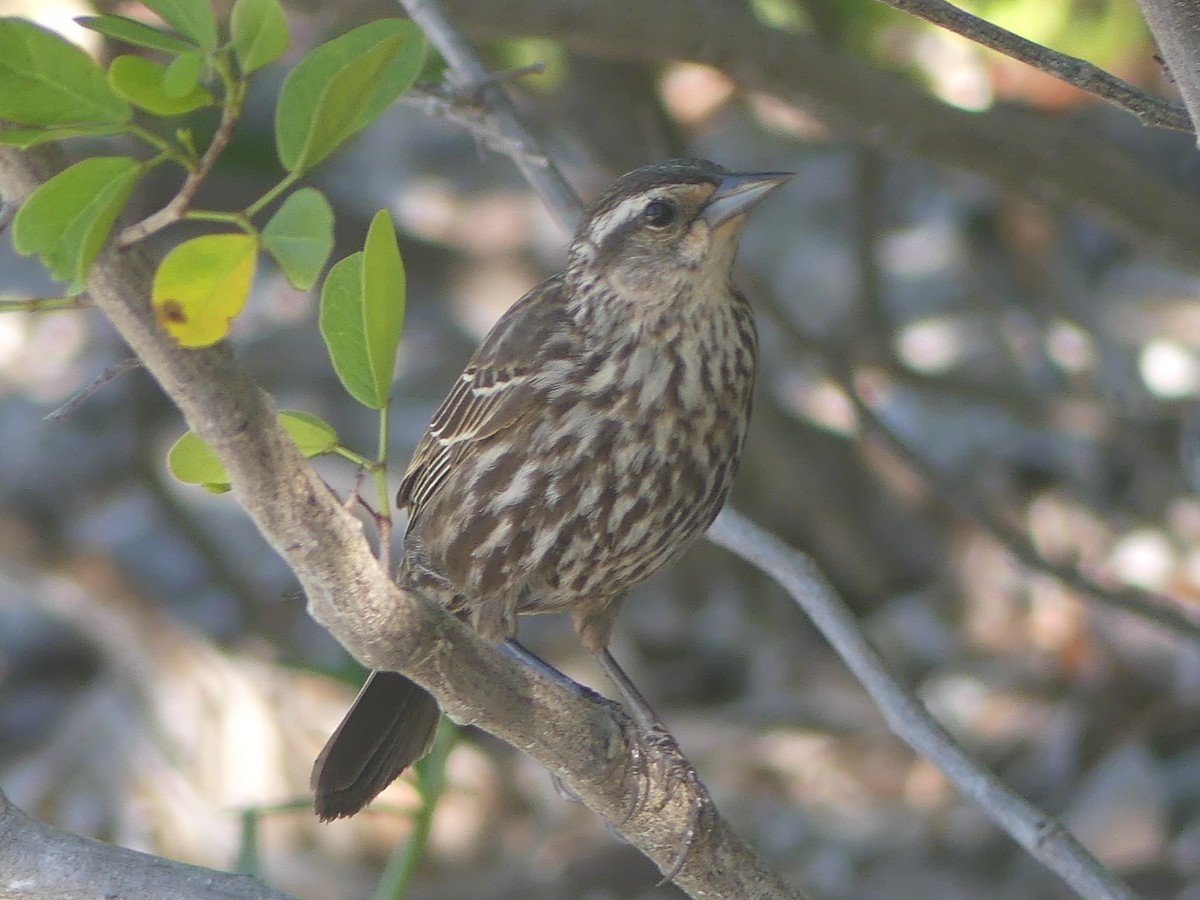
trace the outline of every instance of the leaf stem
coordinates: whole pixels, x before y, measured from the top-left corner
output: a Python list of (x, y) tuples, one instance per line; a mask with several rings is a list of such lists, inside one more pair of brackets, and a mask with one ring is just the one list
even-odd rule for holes
[(257, 238), (260, 233), (242, 212), (229, 212), (214, 210), (191, 210), (184, 213), (181, 218), (194, 221), (205, 221), (227, 223), (235, 225), (247, 233)]
[(83, 308), (89, 305), (81, 294), (71, 296), (24, 298), (12, 298), (0, 297), (0, 313), (21, 311), (28, 312), (39, 312), (46, 311)]
[(268, 204), (293, 185), (301, 176), (297, 173), (293, 172), (287, 174), (281, 181), (267, 191), (256, 201), (244, 210), (244, 214), (248, 217), (252, 217)]
[(234, 130), (243, 110), (245, 95), (245, 83), (234, 77), (226, 58), (218, 55), (214, 61), (214, 66), (223, 84), (225, 92), (221, 120), (204, 154), (194, 166), (189, 166), (189, 172), (176, 195), (161, 209), (141, 221), (122, 230), (116, 240), (117, 247), (125, 247), (133, 244), (183, 218), (200, 185), (230, 141)]
[(376, 513), (379, 532), (379, 556), (381, 564), (386, 571), (390, 571), (392, 531), (391, 501), (388, 488), (386, 467), (388, 439), (389, 405), (386, 401), (384, 405), (379, 411), (379, 431), (377, 461), (373, 469), (378, 495), (378, 507)]
[(349, 448), (341, 444), (336, 444), (330, 451), (357, 465), (366, 471), (373, 471), (376, 466), (372, 461)]
[(198, 165), (198, 161), (185, 152), (181, 151), (169, 141), (151, 130), (135, 123), (128, 125), (129, 133), (160, 151), (160, 155), (177, 163), (188, 172), (194, 171)]

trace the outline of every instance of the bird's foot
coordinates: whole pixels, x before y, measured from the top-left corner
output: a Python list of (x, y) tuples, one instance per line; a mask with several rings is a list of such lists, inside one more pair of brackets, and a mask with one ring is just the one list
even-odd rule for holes
[(664, 786), (661, 797), (655, 804), (655, 810), (661, 810), (670, 802), (680, 788), (684, 788), (691, 802), (686, 826), (681, 832), (673, 854), (673, 863), (660, 884), (669, 883), (678, 875), (686, 862), (705, 815), (712, 805), (711, 797), (694, 767), (683, 755), (676, 740), (659, 722), (648, 728), (636, 728), (636, 737), (630, 744), (631, 760), (639, 771), (641, 787), (635, 791), (626, 820), (637, 810), (643, 797), (652, 795), (651, 787), (656, 783)]

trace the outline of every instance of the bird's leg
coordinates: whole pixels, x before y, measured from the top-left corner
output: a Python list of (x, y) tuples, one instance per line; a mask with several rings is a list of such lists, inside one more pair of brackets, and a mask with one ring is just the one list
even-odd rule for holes
[[(599, 664), (624, 697), (628, 711), (643, 738), (653, 749), (660, 776), (669, 782), (665, 801), (670, 799), (676, 785), (687, 784), (694, 799), (688, 824), (681, 835), (676, 849), (674, 862), (661, 883), (665, 884), (674, 879), (686, 861), (703, 815), (711, 800), (694, 767), (683, 757), (677, 743), (655, 711), (607, 649), (592, 652)], [(583, 699), (611, 702), (571, 679), (530, 651), (514, 639), (508, 638), (500, 646), (500, 651)], [(566, 799), (578, 802), (578, 798), (551, 772), (556, 791)], [(642, 769), (644, 778), (650, 779), (642, 749), (635, 747), (633, 751), (635, 761)], [(625, 819), (633, 815), (641, 801), (641, 791), (636, 789)]]
[(661, 883), (670, 882), (679, 872), (686, 861), (705, 809), (711, 804), (711, 799), (696, 770), (682, 754), (676, 741), (651, 706), (608, 650), (604, 648), (593, 653), (602, 668), (624, 697), (634, 720), (644, 736), (654, 749), (660, 774), (668, 778), (668, 785), (664, 803), (668, 802), (674, 791), (673, 784), (687, 784), (694, 799), (687, 827), (682, 834), (676, 849), (675, 862)]
[(616, 661), (607, 648), (593, 654), (610, 680), (617, 686), (629, 707), (633, 718), (643, 732), (654, 733), (658, 732), (669, 736), (667, 728), (633, 682)]
[(558, 685), (565, 688), (577, 696), (594, 701), (604, 699), (594, 691), (576, 682), (534, 654), (513, 638), (507, 638), (499, 647), (501, 652)]

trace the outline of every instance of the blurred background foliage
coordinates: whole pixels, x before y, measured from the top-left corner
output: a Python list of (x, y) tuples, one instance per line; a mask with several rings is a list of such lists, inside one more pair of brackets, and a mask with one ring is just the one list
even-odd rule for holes
[[(743, 281), (759, 311), (765, 358), (754, 429), (734, 503), (817, 560), (854, 605), (873, 639), (958, 738), (1020, 792), (1059, 816), (1146, 897), (1200, 898), (1200, 668), (1195, 639), (1113, 610), (1018, 562), (1001, 537), (962, 513), (963, 502), (991, 511), (1051, 561), (1069, 564), (1109, 586), (1137, 585), (1191, 616), (1200, 597), (1200, 503), (1195, 496), (1200, 340), (1197, 279), (1081, 210), (1038, 200), (973, 176), (852, 144), (803, 110), (742, 88), (726, 73), (689, 63), (616, 63), (531, 34), (486, 45), (497, 69), (546, 62), (546, 72), (511, 85), (525, 112), (585, 197), (636, 165), (687, 152), (738, 168), (796, 170), (794, 182), (755, 215), (742, 245)], [(26, 811), (82, 833), (217, 867), (252, 861), (273, 882), (305, 899), (370, 897), (388, 856), (409, 837), (421, 796), (407, 778), (360, 818), (319, 827), (305, 806), (310, 762), (348, 704), (360, 673), (307, 616), (293, 581), (231, 500), (172, 483), (162, 457), (184, 426), (143, 372), (122, 374), (59, 419), (45, 416), (128, 353), (97, 314), (56, 312), (0, 316), (0, 785)], [(622, 615), (613, 649), (659, 709), (734, 824), (792, 878), (828, 898), (1059, 898), (1069, 893), (892, 736), (867, 698), (789, 600), (771, 582), (702, 542), (680, 565), (638, 590)], [(457, 127), (404, 104), (312, 176), (335, 202), (342, 254), (359, 245), (375, 208), (395, 213), (408, 272), (409, 314), (392, 421), (396, 473), (473, 346), (506, 306), (562, 263), (566, 241), (509, 163)], [(585, 809), (560, 799), (545, 773), (506, 746), (469, 730), (446, 758), (446, 781), (411, 897), (646, 898), (678, 895)], [(962, 109), (1025, 105), (1172, 180), (1181, 204), (1197, 203), (1194, 138), (1149, 130), (1070, 87), (870, 0), (746, 0), (755, 17), (773, 29), (809, 31), (868, 66), (893, 70)], [(329, 419), (351, 446), (372, 447), (373, 418), (341, 393), (315, 329), (315, 300), (266, 270), (234, 332), (237, 354), (282, 405)], [(1170, 89), (1132, 0), (972, 2), (974, 13), (1169, 97)], [(283, 73), (307, 48), (366, 16), (395, 14), (389, 3), (289, 6), (294, 49), (257, 81), (244, 123), (200, 199), (208, 207), (230, 206), (277, 178), (269, 115)], [(525, 621), (526, 642), (573, 677), (611, 693), (557, 617)], [(82, 0), (0, 1), (0, 14), (32, 16), (87, 43), (69, 19), (93, 11)], [(55, 286), (3, 244), (0, 286), (6, 296), (49, 295)], [(851, 385), (908, 449), (880, 440), (848, 399)], [(339, 461), (320, 464), (331, 485), (348, 494), (358, 474)], [(130, 213), (154, 210), (175, 187), (166, 177)], [(260, 809), (251, 859), (244, 810)], [(102, 6), (142, 16), (135, 2)]]

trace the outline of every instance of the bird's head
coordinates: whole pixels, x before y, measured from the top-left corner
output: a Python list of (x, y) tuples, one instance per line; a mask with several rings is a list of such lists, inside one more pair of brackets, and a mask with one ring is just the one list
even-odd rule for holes
[(709, 286), (724, 293), (747, 212), (791, 176), (787, 173), (732, 173), (712, 162), (694, 159), (680, 159), (641, 168), (622, 176), (587, 209), (570, 249), (567, 275), (577, 285), (597, 283), (632, 301), (665, 302), (684, 291), (693, 295)]

